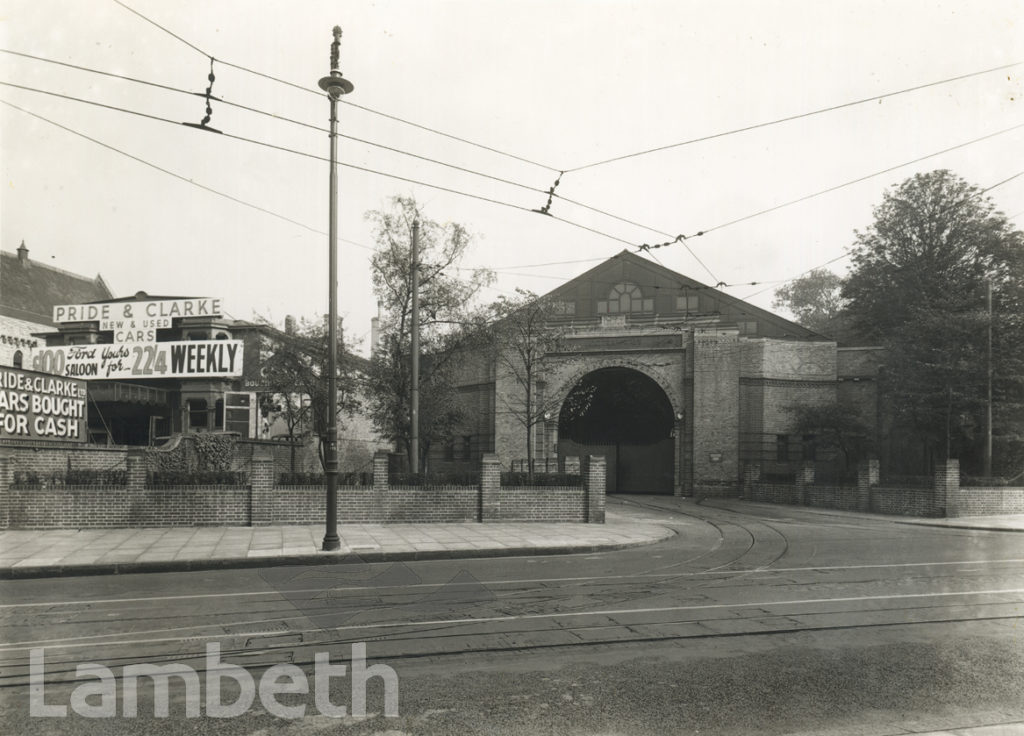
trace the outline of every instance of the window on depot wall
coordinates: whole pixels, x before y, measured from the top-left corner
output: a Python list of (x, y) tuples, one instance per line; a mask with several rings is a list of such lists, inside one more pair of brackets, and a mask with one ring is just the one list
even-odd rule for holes
[(739, 334), (744, 335), (754, 335), (758, 334), (758, 323), (755, 321), (740, 321), (737, 323), (739, 330)]
[(776, 460), (780, 462), (785, 462), (789, 460), (789, 439), (787, 435), (779, 434), (781, 435), (776, 435)]
[(653, 312), (653, 298), (644, 298), (640, 287), (631, 283), (623, 283), (615, 285), (610, 291), (608, 299), (597, 302), (597, 314), (619, 314), (649, 312)]
[(699, 312), (699, 296), (695, 295), (676, 296), (676, 310), (681, 312), (694, 313)]
[(576, 303), (568, 301), (554, 301), (552, 304), (552, 311), (555, 316), (574, 316), (576, 312)]

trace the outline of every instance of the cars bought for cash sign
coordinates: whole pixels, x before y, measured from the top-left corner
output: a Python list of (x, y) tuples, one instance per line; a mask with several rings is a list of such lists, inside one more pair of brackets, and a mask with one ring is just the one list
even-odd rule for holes
[(97, 344), (49, 347), (37, 351), (33, 358), (33, 366), (35, 370), (64, 377), (83, 379), (113, 379), (233, 377), (242, 376), (243, 352), (243, 340), (195, 340), (187, 341), (135, 344)]
[(87, 416), (86, 385), (84, 381), (41, 374), (14, 368), (0, 367), (0, 439), (37, 439), (86, 442), (87, 437)]

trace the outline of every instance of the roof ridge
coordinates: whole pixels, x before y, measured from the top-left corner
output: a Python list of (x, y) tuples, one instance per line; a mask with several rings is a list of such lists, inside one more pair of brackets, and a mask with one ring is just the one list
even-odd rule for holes
[[(59, 267), (53, 266), (38, 260), (27, 258), (32, 267), (38, 267), (47, 269), (76, 279), (94, 284), (101, 284), (108, 293), (111, 291), (99, 273), (94, 277), (83, 276), (82, 274), (75, 273)], [(0, 255), (21, 261), (18, 255), (9, 251), (0, 251)]]

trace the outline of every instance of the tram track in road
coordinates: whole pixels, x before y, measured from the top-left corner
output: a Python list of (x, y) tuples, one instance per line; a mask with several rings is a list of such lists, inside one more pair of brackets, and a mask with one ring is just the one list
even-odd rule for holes
[[(142, 662), (152, 663), (202, 660), (206, 651), (194, 648), (202, 642), (220, 641), (222, 661), (244, 665), (262, 657), (263, 667), (286, 659), (295, 664), (313, 664), (313, 653), (360, 642), (373, 642), (375, 655), (391, 661), (518, 652), (523, 654), (562, 647), (610, 647), (749, 636), (760, 637), (878, 629), (888, 627), (927, 626), (981, 623), (1016, 625), (1024, 618), (1024, 589), (835, 598), (668, 607), (661, 609), (630, 609), (453, 620), (394, 622), (387, 624), (356, 624), (330, 632), (319, 629), (287, 632), (294, 638), (274, 644), (277, 635), (200, 636), (82, 644), (67, 643), (46, 646), (48, 682), (70, 681), (80, 658), (68, 658), (69, 651), (95, 648), (110, 667)], [(27, 656), (0, 656), (0, 688), (24, 686), (28, 668)], [(863, 606), (878, 601), (903, 601), (909, 598), (922, 605)], [(948, 599), (990, 595), (1014, 600), (964, 601)], [(149, 645), (123, 656), (111, 656), (111, 650), (144, 645)], [(844, 620), (853, 615), (872, 619), (853, 622)], [(541, 628), (531, 625), (542, 622), (551, 625)], [(838, 610), (817, 610), (838, 605)], [(581, 620), (562, 623), (561, 618)]]
[[(675, 507), (649, 502), (643, 502), (633, 498), (627, 499), (617, 496), (615, 502), (670, 514), (682, 516), (700, 521), (710, 525), (718, 531), (720, 538), (724, 540), (726, 533), (720, 521), (707, 516), (687, 512)], [(733, 558), (707, 569), (709, 571), (728, 568), (752, 553), (758, 542), (757, 536), (749, 525), (731, 520), (723, 524), (738, 528), (750, 537), (745, 549)], [(786, 534), (774, 526), (759, 519), (752, 522), (769, 530), (781, 540), (782, 548), (774, 557), (756, 566), (753, 570), (761, 570), (770, 568), (785, 557), (790, 549), (790, 542)], [(692, 558), (649, 569), (647, 571), (673, 568), (690, 564), (718, 550), (714, 549)]]

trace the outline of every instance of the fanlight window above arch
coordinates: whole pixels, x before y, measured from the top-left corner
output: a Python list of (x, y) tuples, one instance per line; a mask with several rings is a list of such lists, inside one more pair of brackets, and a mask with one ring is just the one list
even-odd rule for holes
[(625, 282), (616, 285), (611, 289), (607, 300), (597, 301), (597, 314), (616, 314), (653, 312), (653, 298), (644, 298), (642, 290), (636, 284)]

